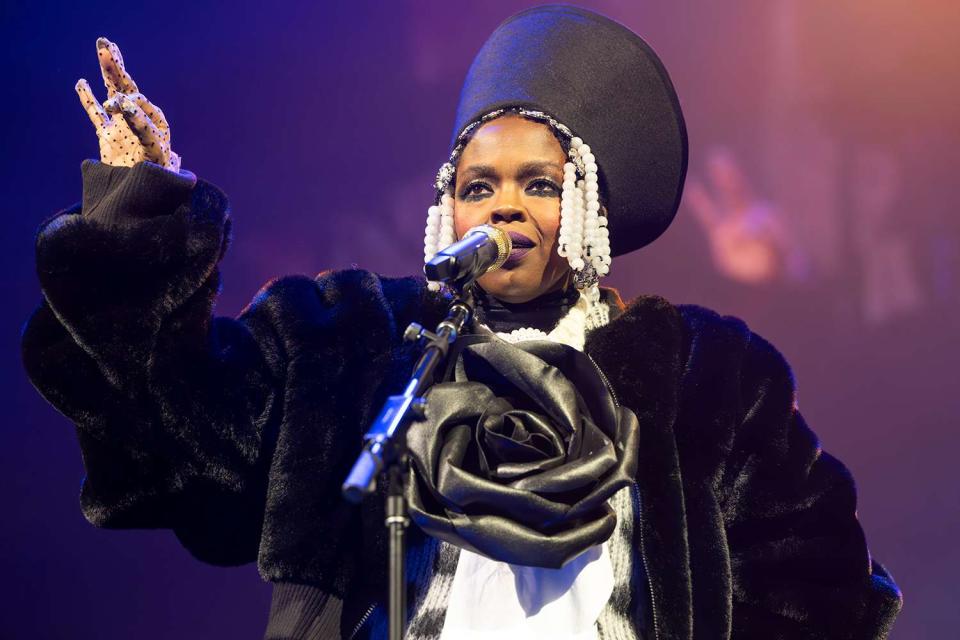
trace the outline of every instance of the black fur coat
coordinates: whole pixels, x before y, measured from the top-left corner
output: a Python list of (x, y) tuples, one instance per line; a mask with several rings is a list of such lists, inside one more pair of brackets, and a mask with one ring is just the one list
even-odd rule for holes
[[(237, 319), (211, 316), (219, 285), (218, 263), (227, 246), (230, 224), (225, 195), (211, 184), (179, 177), (146, 162), (128, 170), (88, 161), (84, 163), (84, 202), (41, 224), (37, 239), (37, 267), (44, 300), (23, 328), (24, 367), (40, 394), (75, 424), (87, 474), (80, 497), (83, 513), (96, 527), (169, 527), (200, 560), (227, 565), (257, 561), (264, 579), (313, 584), (346, 598), (345, 618), (381, 594), (384, 543), (379, 499), (355, 508), (341, 499), (339, 487), (359, 448), (362, 434), (387, 394), (398, 392), (416, 354), (400, 337), (408, 322), (435, 323), (444, 307), (419, 278), (387, 278), (359, 270), (280, 278), (266, 285)], [(854, 482), (844, 465), (824, 451), (797, 409), (792, 373), (780, 353), (739, 321), (696, 306), (675, 306), (657, 296), (640, 296), (608, 325), (589, 333), (585, 348), (606, 374), (622, 403), (634, 410), (641, 426), (638, 483), (642, 505), (637, 539), (648, 565), (649, 583), (635, 589), (637, 598), (652, 599), (656, 622), (643, 637), (659, 639), (884, 638), (903, 602), (893, 579), (869, 554), (857, 517)]]

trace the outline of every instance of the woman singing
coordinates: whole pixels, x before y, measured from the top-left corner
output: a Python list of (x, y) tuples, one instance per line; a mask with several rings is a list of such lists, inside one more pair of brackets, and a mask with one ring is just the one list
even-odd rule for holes
[[(677, 95), (659, 58), (641, 38), (616, 22), (574, 6), (544, 6), (518, 13), (499, 26), (477, 54), (463, 86), (449, 150), (438, 174), (424, 234), (427, 260), (480, 224), (507, 231), (513, 246), (505, 265), (477, 279), (474, 341), (457, 350), (450, 369), (427, 396), (426, 416), (410, 426), (407, 493), (412, 521), (407, 558), (409, 638), (714, 639), (886, 638), (901, 605), (900, 591), (882, 565), (871, 558), (857, 516), (854, 482), (844, 465), (824, 451), (798, 411), (791, 371), (781, 354), (738, 319), (644, 295), (625, 305), (614, 290), (600, 286), (613, 258), (639, 249), (663, 234), (677, 211), (687, 166), (687, 134)], [(225, 193), (181, 168), (162, 112), (139, 92), (115, 45), (102, 38), (97, 47), (109, 98), (101, 105), (83, 80), (76, 87), (100, 139), (101, 160), (83, 162), (83, 202), (51, 218), (38, 230), (36, 262), (44, 299), (23, 330), (23, 359), (31, 379), (42, 395), (75, 424), (87, 473), (80, 498), (84, 516), (99, 528), (171, 528), (189, 551), (204, 562), (231, 566), (256, 561), (262, 576), (276, 585), (266, 638), (384, 638), (386, 545), (382, 501), (376, 496), (355, 507), (342, 499), (340, 488), (385, 397), (400, 392), (419, 351), (401, 338), (409, 322), (435, 327), (449, 302), (449, 291), (420, 277), (387, 278), (361, 269), (284, 277), (268, 283), (237, 318), (211, 317), (231, 225)]]

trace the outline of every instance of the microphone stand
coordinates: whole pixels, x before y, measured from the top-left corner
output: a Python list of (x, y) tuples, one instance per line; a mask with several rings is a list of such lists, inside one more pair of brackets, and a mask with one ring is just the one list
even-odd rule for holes
[(471, 327), (474, 316), (474, 299), (469, 280), (453, 287), (456, 294), (445, 317), (432, 332), (416, 323), (411, 323), (404, 332), (403, 341), (420, 343), (424, 349), (402, 394), (388, 397), (372, 426), (366, 431), (364, 447), (342, 487), (342, 493), (347, 500), (357, 503), (375, 491), (378, 473), (385, 471), (388, 483), (385, 524), (388, 530), (389, 548), (389, 640), (401, 640), (406, 622), (405, 529), (409, 524), (404, 488), (409, 462), (406, 446), (406, 435), (410, 422), (425, 417), (426, 402), (423, 396), (434, 383), (434, 372), (442, 371), (451, 346), (464, 329)]

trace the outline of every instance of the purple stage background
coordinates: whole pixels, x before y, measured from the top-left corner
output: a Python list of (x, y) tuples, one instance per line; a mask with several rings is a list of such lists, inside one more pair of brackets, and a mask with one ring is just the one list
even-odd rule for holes
[[(500, 20), (533, 2), (222, 3), (4, 2), (0, 12), (4, 47), (2, 115), (4, 242), (3, 387), (7, 396), (0, 451), (3, 522), (0, 533), (0, 638), (260, 638), (271, 593), (252, 565), (226, 571), (191, 559), (168, 531), (101, 531), (85, 523), (77, 503), (82, 463), (70, 423), (42, 400), (22, 373), (18, 345), (20, 327), (40, 298), (32, 257), (34, 231), (42, 219), (80, 199), (80, 160), (98, 155), (95, 134), (72, 88), (79, 77), (87, 77), (103, 100), (94, 40), (101, 34), (118, 43), (141, 90), (166, 112), (185, 167), (223, 188), (231, 197), (235, 238), (223, 265), (224, 285), (217, 313), (235, 315), (272, 276), (359, 265), (392, 275), (416, 272), (433, 175), (445, 157), (459, 84), (475, 51)], [(783, 351), (794, 368), (802, 411), (826, 449), (848, 464), (859, 484), (859, 514), (874, 555), (889, 568), (905, 593), (906, 606), (891, 636), (898, 640), (953, 637), (960, 622), (956, 576), (960, 567), (956, 434), (960, 397), (956, 376), (960, 263), (956, 183), (960, 12), (955, 3), (930, 0), (742, 0), (726, 2), (661, 0), (584, 2), (647, 37), (671, 72), (686, 113), (691, 145), (689, 188), (675, 225), (655, 245), (614, 262), (610, 281), (627, 298), (650, 292), (740, 316)]]

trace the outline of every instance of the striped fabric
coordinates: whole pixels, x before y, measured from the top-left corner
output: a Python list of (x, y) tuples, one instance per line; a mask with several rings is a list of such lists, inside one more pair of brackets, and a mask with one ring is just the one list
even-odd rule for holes
[(332, 638), (340, 637), (340, 619), (343, 601), (314, 587), (307, 585), (290, 583), (277, 583), (273, 588), (270, 616), (264, 640), (328, 640)]
[(636, 626), (633, 611), (638, 608), (633, 601), (638, 599), (641, 607), (646, 594), (642, 591), (646, 581), (641, 560), (636, 552), (640, 548), (635, 539), (637, 533), (636, 518), (639, 508), (637, 487), (632, 484), (619, 491), (609, 500), (617, 515), (617, 522), (608, 546), (615, 579), (613, 591), (598, 620), (599, 640), (640, 640), (641, 636)]
[(460, 548), (446, 542), (430, 538), (432, 551), (430, 567), (432, 571), (427, 576), (417, 594), (414, 604), (414, 612), (409, 621), (405, 639), (410, 640), (430, 640), (439, 638), (443, 625), (448, 599), (459, 558)]

